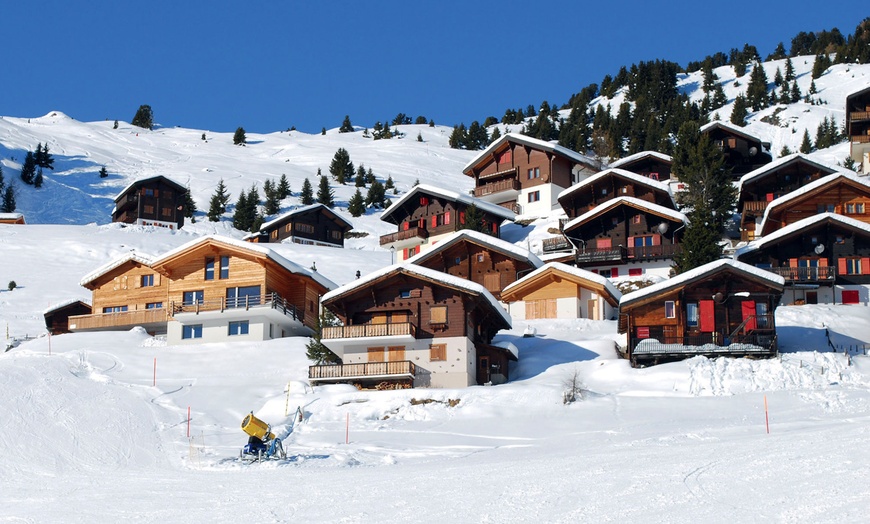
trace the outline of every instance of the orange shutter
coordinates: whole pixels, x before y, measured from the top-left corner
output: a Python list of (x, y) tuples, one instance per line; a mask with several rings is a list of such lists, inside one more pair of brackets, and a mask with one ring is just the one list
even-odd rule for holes
[(796, 258), (793, 258), (789, 259), (789, 267), (798, 267), (798, 259)]
[(865, 275), (870, 274), (870, 258), (865, 257), (860, 259), (861, 265), (861, 274)]
[(838, 274), (843, 275), (847, 274), (847, 260), (844, 258), (839, 258), (837, 262), (838, 262)]
[(661, 245), (661, 235), (659, 234), (655, 234), (653, 235), (652, 236), (652, 245), (655, 246)]
[(437, 227), (437, 217), (436, 215), (432, 215), (431, 218), (430, 222), (431, 228), (433, 228)]

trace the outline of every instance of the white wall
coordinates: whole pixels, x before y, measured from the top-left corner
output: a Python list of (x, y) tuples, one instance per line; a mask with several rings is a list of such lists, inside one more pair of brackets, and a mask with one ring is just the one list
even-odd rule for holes
[[(557, 200), (558, 194), (566, 188), (551, 183), (547, 183), (521, 190), (517, 198), (517, 202), (520, 207), (520, 211), (519, 215), (541, 217), (550, 215), (554, 209), (558, 210), (562, 209)], [(531, 203), (528, 202), (528, 195), (535, 191), (540, 191), (540, 201)]]
[[(210, 319), (199, 322), (188, 322), (188, 324), (202, 324), (202, 337), (193, 339), (182, 339), (183, 329), (182, 323), (175, 320), (167, 322), (167, 345), (190, 345), (215, 342), (250, 341), (258, 341), (269, 340), (269, 321), (262, 317), (253, 317), (248, 319), (249, 325), (249, 331), (247, 335), (228, 335), (228, 329), (229, 319)], [(273, 326), (274, 338), (281, 338), (281, 326)]]

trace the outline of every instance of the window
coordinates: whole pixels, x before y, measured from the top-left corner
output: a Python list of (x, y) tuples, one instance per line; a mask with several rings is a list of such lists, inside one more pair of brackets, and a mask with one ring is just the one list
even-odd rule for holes
[(255, 306), (260, 304), (260, 286), (246, 286), (242, 287), (232, 287), (226, 289), (226, 303), (228, 308)]
[(399, 291), (399, 298), (411, 298), (411, 290), (409, 289), (403, 289)]
[(447, 324), (447, 306), (431, 306), (430, 309), (430, 324)]
[(205, 260), (205, 269), (204, 280), (208, 281), (214, 280), (215, 272), (214, 274), (215, 266), (215, 259), (212, 257), (207, 257)]
[(838, 244), (843, 244), (845, 243), (845, 239), (843, 235), (836, 235), (835, 238), (835, 243)]
[(296, 222), (298, 223), (295, 223), (295, 230), (304, 233), (313, 234), (315, 230), (314, 226), (309, 224), (300, 223)]
[(142, 275), (141, 278), (141, 287), (150, 287), (154, 286), (154, 277), (153, 273), (148, 275)]
[(151, 188), (145, 188), (144, 191), (145, 196), (152, 197), (157, 196), (157, 191)]
[(485, 255), (482, 253), (481, 253), (477, 255), (477, 261), (480, 262), (484, 262), (485, 258)]
[(655, 172), (651, 172), (647, 175), (650, 179), (658, 181), (660, 179), (659, 177), (659, 173)]
[(698, 303), (686, 303), (686, 323), (687, 327), (697, 328), (699, 324), (699, 307)]
[(862, 275), (862, 266), (860, 258), (846, 258), (846, 274), (851, 275)]
[(279, 232), (277, 229), (272, 231), (271, 230), (270, 237), (273, 239), (277, 239), (279, 234)]
[(195, 291), (185, 291), (183, 294), (183, 305), (187, 305), (187, 306), (195, 304), (202, 304), (204, 300), (204, 292), (201, 290), (197, 290)]
[(229, 264), (230, 256), (220, 256), (220, 278), (225, 279), (229, 278)]
[(288, 232), (288, 234), (291, 230), (291, 223), (290, 225), (289, 223), (284, 226), (285, 232)]
[(621, 187), (621, 193), (624, 194), (628, 194), (628, 186), (625, 186)]
[(864, 214), (865, 212), (865, 204), (863, 203), (856, 203), (855, 206), (855, 213), (858, 214)]
[(855, 212), (855, 205), (852, 203), (847, 203), (845, 207), (846, 207), (846, 214), (854, 214)]
[(146, 303), (146, 309), (162, 309), (163, 307), (163, 303), (161, 302), (152, 302), (150, 303)]
[(161, 208), (161, 213), (163, 217), (171, 217), (172, 215), (172, 208), (168, 207), (165, 207)]
[(146, 214), (154, 214), (154, 206), (152, 205), (144, 205), (143, 208), (143, 212)]
[(103, 313), (115, 313), (124, 312), (128, 311), (128, 306), (124, 305), (125, 306), (116, 306), (104, 307), (103, 309)]
[(330, 237), (334, 240), (340, 240), (344, 237), (343, 236), (342, 232), (339, 230), (332, 230), (334, 231), (330, 231)]
[(229, 322), (228, 327), (228, 336), (247, 335), (249, 332), (249, 322), (246, 320), (242, 321), (237, 321)]
[(446, 361), (446, 344), (430, 344), (430, 361)]
[(756, 324), (758, 328), (770, 328), (770, 318), (768, 315), (768, 304), (764, 302), (756, 302), (755, 304)]
[(642, 218), (641, 214), (635, 214), (632, 218), (632, 223), (638, 225), (636, 224), (641, 224), (641, 220)]
[(460, 265), (461, 263), (461, 257), (455, 257), (454, 263), (456, 264), (454, 265)]
[(665, 318), (670, 319), (676, 318), (675, 305), (675, 301), (665, 301)]
[(611, 224), (615, 226), (619, 224), (619, 218), (615, 216), (611, 218)]
[(196, 325), (186, 325), (182, 326), (182, 339), (195, 339), (202, 338), (202, 324)]
[(540, 201), (540, 191), (533, 191), (528, 194), (528, 202), (531, 203)]
[(540, 176), (540, 169), (538, 168), (529, 168), (527, 173), (527, 177), (529, 180), (539, 178)]
[(608, 192), (607, 188), (603, 188), (602, 187), (600, 195), (605, 196), (609, 193)]

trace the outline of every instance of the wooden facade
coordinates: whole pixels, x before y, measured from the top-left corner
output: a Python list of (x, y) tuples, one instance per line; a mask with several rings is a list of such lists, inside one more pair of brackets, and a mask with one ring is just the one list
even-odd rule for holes
[(575, 318), (585, 318), (593, 320), (608, 320), (615, 315), (621, 294), (608, 280), (594, 273), (560, 263), (549, 263), (505, 288), (501, 295), (503, 301), (509, 303), (509, 311), (513, 317), (528, 320), (538, 319)]
[(707, 135), (711, 141), (721, 150), (724, 156), (726, 167), (730, 169), (733, 177), (737, 180), (743, 175), (759, 168), (773, 160), (769, 150), (770, 144), (762, 141), (758, 138), (748, 133), (744, 129), (734, 125), (720, 121), (715, 121), (701, 127), (701, 133)]
[(287, 241), (300, 244), (319, 245), (333, 247), (344, 247), (344, 235), (353, 228), (352, 224), (340, 216), (330, 208), (322, 204), (313, 204), (286, 213), (262, 226), (257, 234), (246, 237), (246, 240), (257, 243), (278, 243)]
[(851, 94), (846, 98), (845, 111), (846, 115), (845, 126), (846, 133), (850, 141), (850, 156), (857, 164), (862, 166), (862, 173), (870, 173), (870, 86)]
[(633, 365), (647, 365), (688, 358), (696, 355), (741, 357), (746, 356), (767, 357), (774, 356), (777, 352), (775, 317), (774, 312), (780, 301), (783, 291), (783, 278), (742, 263), (730, 260), (720, 260), (705, 265), (668, 280), (623, 296), (620, 302), (619, 332), (627, 334), (627, 355)]
[(672, 180), (672, 157), (664, 154), (652, 151), (645, 151), (620, 159), (612, 163), (610, 167), (614, 169), (620, 169), (632, 172), (643, 176), (655, 181), (666, 182)]
[(760, 225), (760, 235), (764, 236), (799, 220), (822, 213), (830, 212), (848, 216), (862, 222), (870, 224), (870, 182), (841, 172), (820, 178), (800, 189), (770, 202)]
[(620, 197), (630, 197), (655, 204), (669, 209), (676, 210), (676, 204), (667, 185), (621, 169), (607, 169), (561, 192), (558, 197), (558, 201), (570, 220), (590, 211), (601, 204)]
[(88, 315), (92, 313), (91, 305), (81, 300), (75, 300), (51, 308), (44, 312), (45, 324), (50, 334), (55, 335), (69, 333), (69, 317), (79, 315)]
[(112, 221), (130, 224), (151, 225), (175, 229), (183, 227), (185, 211), (185, 194), (188, 190), (183, 186), (163, 176), (156, 176), (136, 181), (128, 186), (115, 198), (115, 207), (112, 214)]
[(24, 215), (21, 213), (0, 213), (0, 224), (5, 224), (24, 225), (25, 223)]

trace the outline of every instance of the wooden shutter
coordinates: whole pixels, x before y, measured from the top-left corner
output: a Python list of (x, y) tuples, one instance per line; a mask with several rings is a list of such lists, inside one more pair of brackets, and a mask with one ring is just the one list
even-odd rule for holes
[(537, 309), (538, 301), (533, 300), (529, 300), (525, 302), (525, 317), (527, 320), (538, 319), (537, 313)]
[(368, 362), (384, 362), (384, 347), (368, 347), (367, 350)]
[(708, 333), (715, 331), (715, 319), (714, 304), (713, 300), (701, 300), (699, 303), (699, 331)]
[(546, 318), (553, 319), (557, 318), (557, 299), (547, 299), (545, 304), (546, 308)]
[(653, 235), (652, 236), (652, 245), (655, 246), (661, 245), (661, 235), (659, 234), (655, 234)]
[(389, 346), (388, 349), (388, 356), (387, 361), (394, 362), (401, 361), (405, 360), (405, 346)]
[(402, 223), (402, 230), (406, 231), (409, 230), (409, 226), (410, 228), (409, 222), (406, 221)]
[(430, 323), (435, 324), (447, 324), (447, 306), (431, 306), (430, 309)]
[(437, 226), (437, 215), (432, 215), (430, 220), (430, 224), (431, 228), (436, 228)]
[(636, 330), (636, 335), (638, 339), (646, 339), (650, 337), (650, 328), (648, 327), (637, 327)]
[(442, 361), (446, 360), (446, 344), (430, 344), (430, 361)]
[(847, 273), (847, 260), (844, 258), (840, 258), (837, 260), (838, 266), (838, 273), (841, 275), (846, 275)]
[(870, 258), (866, 257), (862, 257), (860, 260), (861, 266), (861, 274), (865, 275), (870, 274)]
[(741, 302), (742, 319), (745, 321), (749, 319), (744, 326), (743, 332), (746, 333), (757, 328), (757, 319), (755, 318), (756, 310), (756, 301), (746, 300)]
[(386, 324), (387, 322), (387, 314), (385, 313), (375, 313), (372, 318), (372, 324)]
[(618, 268), (615, 268), (615, 267), (611, 269), (611, 278), (615, 278), (619, 276), (619, 272)]
[(496, 291), (500, 291), (501, 288), (500, 275), (499, 273), (489, 273), (484, 275), (484, 286), (487, 290), (491, 292)]
[(445, 225), (449, 225), (451, 222), (451, 214), (449, 211), (444, 213), (444, 217), (443, 221)]
[(610, 249), (612, 246), (612, 241), (609, 237), (605, 239), (597, 239), (596, 242), (596, 247), (599, 249)]

